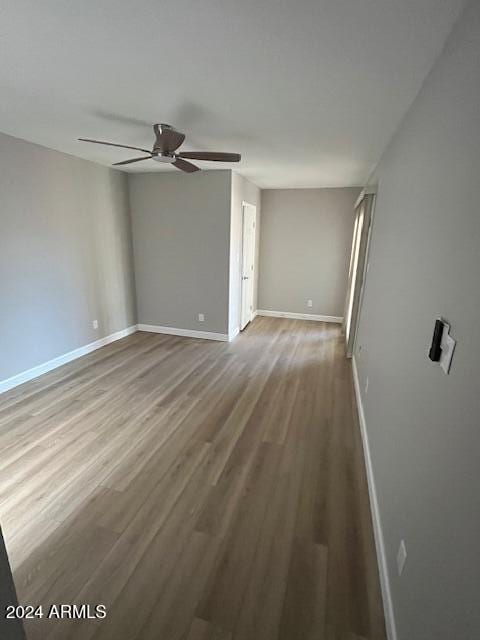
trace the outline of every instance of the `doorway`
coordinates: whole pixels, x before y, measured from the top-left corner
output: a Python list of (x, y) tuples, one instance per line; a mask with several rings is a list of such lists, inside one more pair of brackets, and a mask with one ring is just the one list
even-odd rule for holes
[(368, 252), (373, 216), (375, 193), (363, 191), (357, 201), (355, 207), (355, 219), (350, 262), (348, 284), (344, 318), (344, 326), (347, 357), (352, 358), (360, 311), (367, 265)]
[(242, 214), (243, 218), (242, 225), (242, 258), (241, 281), (241, 316), (240, 329), (243, 330), (252, 319), (253, 315), (255, 267), (256, 206), (243, 201), (242, 206)]

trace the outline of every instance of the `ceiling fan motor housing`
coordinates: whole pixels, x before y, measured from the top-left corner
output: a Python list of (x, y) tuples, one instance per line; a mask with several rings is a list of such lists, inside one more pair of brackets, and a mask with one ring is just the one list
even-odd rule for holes
[(156, 161), (156, 162), (165, 163), (173, 163), (176, 159), (174, 155), (163, 152), (164, 153), (156, 153), (154, 150), (153, 154), (152, 159)]

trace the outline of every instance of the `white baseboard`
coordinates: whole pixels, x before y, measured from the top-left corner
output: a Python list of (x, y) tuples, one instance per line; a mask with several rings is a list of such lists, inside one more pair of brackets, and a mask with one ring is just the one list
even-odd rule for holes
[(182, 329), (173, 327), (161, 326), (145, 324), (138, 324), (137, 327), (139, 331), (158, 333), (179, 336), (197, 338), (221, 341), (229, 341), (229, 335), (220, 333)]
[(136, 324), (123, 330), (118, 331), (114, 333), (62, 355), (43, 363), (0, 382), (0, 393), (5, 392), (15, 387), (76, 359), (112, 342), (127, 336), (137, 331)]
[[(235, 338), (240, 332), (240, 328), (238, 327), (235, 328), (235, 329), (230, 332), (228, 337), (228, 341), (232, 342)], [(253, 320), (253, 317), (252, 318)]]
[(375, 542), (379, 571), (387, 635), (388, 640), (397, 640), (397, 636), (391, 592), (388, 568), (385, 549), (383, 533), (379, 509), (375, 482), (371, 457), (365, 416), (361, 394), (358, 372), (355, 357), (352, 357), (352, 363), (354, 386), (359, 418), (366, 470)]
[(310, 314), (297, 313), (277, 311), (267, 310), (256, 310), (255, 315), (271, 317), (285, 318), (294, 319), (299, 319), (324, 322), (339, 323), (343, 323), (343, 317), (322, 315)]

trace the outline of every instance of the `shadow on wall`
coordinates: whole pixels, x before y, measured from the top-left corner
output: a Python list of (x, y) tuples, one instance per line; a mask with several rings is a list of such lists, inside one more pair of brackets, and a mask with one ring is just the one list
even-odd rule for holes
[(94, 193), (95, 202), (92, 211), (103, 210), (104, 216), (94, 216), (92, 223), (94, 230), (94, 239), (96, 247), (95, 256), (96, 265), (93, 274), (97, 285), (95, 289), (96, 303), (95, 308), (100, 310), (102, 327), (106, 336), (132, 324), (131, 313), (136, 306), (133, 264), (133, 252), (127, 182), (117, 172), (110, 172), (107, 181), (100, 181)]

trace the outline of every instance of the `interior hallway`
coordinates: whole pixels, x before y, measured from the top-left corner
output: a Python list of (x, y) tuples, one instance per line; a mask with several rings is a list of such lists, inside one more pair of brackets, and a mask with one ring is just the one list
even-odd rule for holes
[(360, 434), (357, 422), (350, 363), (346, 359), (339, 325), (259, 317), (232, 344), (146, 333), (134, 334), (0, 396), (0, 447), (2, 451), (0, 515), (21, 604), (77, 603), (106, 604), (108, 621), (59, 621), (43, 619), (26, 622), (28, 640), (159, 640), (311, 640), (384, 640), (385, 634)]

